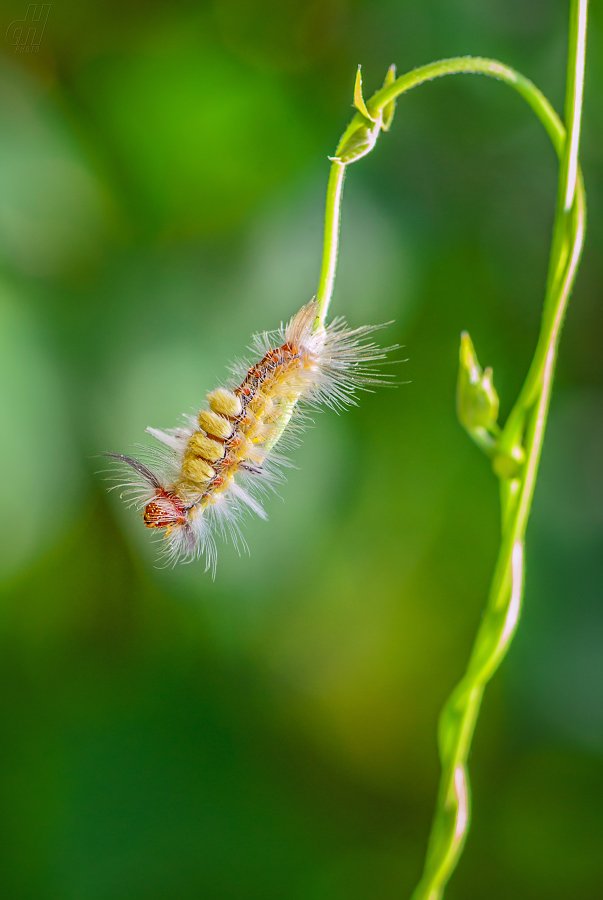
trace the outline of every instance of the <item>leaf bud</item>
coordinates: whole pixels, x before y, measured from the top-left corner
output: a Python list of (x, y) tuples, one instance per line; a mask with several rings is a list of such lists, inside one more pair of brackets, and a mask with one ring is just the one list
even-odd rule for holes
[(493, 384), (493, 377), (492, 368), (487, 368), (484, 372), (479, 365), (471, 339), (467, 332), (463, 332), (461, 336), (460, 361), (457, 389), (457, 411), (459, 419), (464, 428), (471, 433), (477, 429), (496, 430), (499, 406), (499, 399)]

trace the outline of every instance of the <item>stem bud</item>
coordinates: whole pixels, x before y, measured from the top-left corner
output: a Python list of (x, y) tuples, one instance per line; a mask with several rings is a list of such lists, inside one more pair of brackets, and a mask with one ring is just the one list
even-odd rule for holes
[(497, 421), (499, 406), (499, 399), (493, 384), (493, 377), (492, 368), (487, 368), (484, 372), (479, 365), (471, 339), (467, 332), (463, 332), (461, 338), (459, 375), (457, 385), (457, 411), (459, 419), (464, 428), (474, 437), (477, 429), (484, 429), (490, 432), (498, 433)]
[(493, 472), (501, 479), (511, 479), (517, 477), (525, 460), (525, 454), (522, 446), (515, 445), (509, 453), (502, 453), (495, 456), (492, 462)]

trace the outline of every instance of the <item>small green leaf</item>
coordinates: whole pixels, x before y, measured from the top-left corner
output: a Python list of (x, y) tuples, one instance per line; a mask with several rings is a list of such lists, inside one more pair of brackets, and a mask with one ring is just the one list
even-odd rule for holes
[(372, 122), (376, 121), (373, 115), (370, 114), (367, 108), (363, 97), (362, 88), (361, 66), (359, 65), (357, 70), (354, 91), (354, 105), (358, 111), (370, 121)]
[(336, 158), (343, 163), (348, 164), (356, 161), (370, 152), (375, 145), (380, 131), (380, 120), (371, 125), (360, 125), (350, 136), (339, 150), (338, 156)]
[[(395, 98), (384, 106), (382, 112), (382, 122), (381, 127), (383, 131), (388, 131), (393, 120), (396, 103)], [(389, 68), (384, 81), (384, 87), (386, 87), (394, 82), (396, 78), (396, 67), (393, 63)]]

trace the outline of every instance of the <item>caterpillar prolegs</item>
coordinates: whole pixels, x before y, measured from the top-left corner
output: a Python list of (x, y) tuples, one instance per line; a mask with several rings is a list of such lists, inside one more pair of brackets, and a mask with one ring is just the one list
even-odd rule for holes
[(150, 465), (120, 454), (107, 454), (124, 464), (128, 479), (120, 485), (126, 498), (143, 510), (144, 525), (162, 533), (162, 555), (171, 562), (205, 556), (206, 568), (215, 572), (217, 556), (216, 535), (231, 536), (236, 546), (245, 545), (239, 526), (246, 509), (266, 519), (260, 496), (280, 482), (287, 459), (274, 449), (276, 444), (292, 444), (307, 419), (307, 411), (324, 405), (338, 409), (354, 403), (354, 392), (383, 382), (384, 376), (372, 370), (371, 364), (382, 362), (390, 348), (380, 349), (369, 337), (379, 326), (365, 326), (351, 331), (342, 317), (334, 320), (326, 327), (317, 324), (318, 306), (314, 301), (303, 307), (286, 326), (254, 337), (251, 351), (258, 362), (235, 364), (230, 383), (207, 394), (208, 405), (195, 416), (186, 416), (182, 425), (171, 430), (146, 429), (160, 443), (162, 448), (146, 452)]

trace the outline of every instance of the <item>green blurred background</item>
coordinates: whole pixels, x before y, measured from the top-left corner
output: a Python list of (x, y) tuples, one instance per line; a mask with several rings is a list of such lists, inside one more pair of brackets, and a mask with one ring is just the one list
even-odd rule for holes
[[(438, 779), (435, 733), (438, 709), (463, 669), (482, 610), (498, 544), (498, 488), (488, 465), (456, 423), (454, 401), (459, 332), (469, 329), (482, 364), (492, 364), (505, 416), (525, 375), (537, 335), (554, 205), (556, 161), (541, 126), (509, 88), (482, 78), (457, 77), (424, 86), (400, 101), (393, 129), (347, 176), (334, 312), (355, 325), (395, 320), (382, 340), (405, 344), (400, 388), (363, 396), (359, 407), (341, 416), (326, 412), (308, 433), (281, 496), (268, 501), (269, 521), (247, 523), (250, 558), (221, 547), (215, 583), (200, 564), (157, 570), (149, 534), (106, 486), (98, 453), (130, 450), (149, 426), (168, 427), (201, 402), (256, 331), (272, 328), (310, 299), (317, 285), (328, 158), (349, 119), (355, 67), (362, 62), (367, 95), (379, 86), (392, 61), (401, 72), (443, 56), (475, 54), (499, 57), (533, 79), (563, 109), (567, 4), (558, 0), (373, 0), (242, 0), (53, 2), (37, 53), (3, 42), (0, 69), (0, 395), (2, 498), (0, 522), (0, 895), (7, 900), (385, 900), (408, 896), (420, 873)], [(600, 6), (592, 5), (582, 158), (589, 200), (588, 244), (564, 332), (547, 442), (528, 537), (525, 613), (515, 643), (486, 695), (471, 758), (475, 820), (447, 898), (600, 898), (603, 884), (603, 467), (602, 147), (603, 25)], [(27, 0), (2, 5), (2, 32), (27, 15)]]

